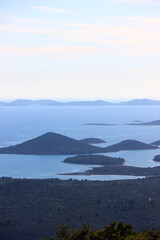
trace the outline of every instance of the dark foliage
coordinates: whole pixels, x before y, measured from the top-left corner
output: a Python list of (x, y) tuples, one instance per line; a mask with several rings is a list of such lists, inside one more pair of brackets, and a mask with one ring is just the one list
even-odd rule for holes
[[(80, 228), (76, 229), (70, 229), (66, 226), (61, 225), (59, 229), (57, 229), (56, 236), (52, 238), (50, 238), (50, 240), (78, 240), (159, 240), (160, 238), (160, 230), (154, 229), (147, 231), (139, 232), (135, 232), (132, 230), (132, 226), (130, 224), (126, 224), (122, 222), (117, 223), (115, 220), (114, 222), (112, 222), (108, 225), (103, 227), (103, 229), (101, 230), (94, 229), (89, 226), (91, 225), (85, 224)], [(48, 240), (48, 239), (44, 239), (44, 240)]]
[[(142, 231), (146, 229), (156, 228), (160, 230), (160, 209), (159, 205), (160, 201), (160, 177), (140, 180), (114, 181), (105, 182), (91, 181), (84, 181), (70, 180), (64, 181), (56, 179), (40, 180), (35, 180), (3, 178), (0, 179), (0, 240), (42, 240), (44, 237), (49, 238), (57, 233), (54, 231), (61, 225), (59, 224), (68, 225), (74, 229), (80, 228), (83, 223), (87, 222), (90, 224), (91, 228), (100, 229), (105, 225), (115, 220), (125, 222), (133, 225), (134, 231)], [(141, 240), (144, 238), (136, 238)]]
[(70, 157), (65, 159), (63, 162), (68, 163), (76, 164), (80, 164), (97, 165), (122, 165), (125, 161), (124, 159), (120, 158), (112, 157), (101, 155), (79, 155), (81, 156)]
[(160, 155), (156, 155), (155, 157), (154, 155), (153, 161), (155, 161), (160, 162)]

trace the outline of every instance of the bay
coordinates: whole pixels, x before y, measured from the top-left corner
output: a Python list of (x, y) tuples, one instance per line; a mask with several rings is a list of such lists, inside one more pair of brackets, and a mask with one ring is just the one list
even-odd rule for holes
[[(99, 146), (104, 147), (128, 139), (133, 139), (148, 143), (158, 140), (160, 140), (160, 126), (139, 126), (125, 125), (134, 121), (142, 121), (146, 122), (160, 119), (160, 107), (156, 106), (135, 107), (121, 106), (115, 107), (108, 106), (106, 107), (0, 107), (0, 147), (13, 145), (43, 134), (47, 132), (56, 132), (79, 140), (83, 138), (94, 137), (103, 139), (108, 143), (99, 145)], [(71, 176), (63, 175), (58, 175), (62, 173), (82, 171), (88, 170), (91, 166), (68, 164), (61, 163), (67, 156), (41, 156), (7, 155), (0, 155), (0, 176), (3, 176), (19, 178), (49, 178), (54, 177), (64, 179), (70, 179)], [(156, 150), (136, 151), (123, 151), (115, 153), (105, 154), (112, 156), (122, 157), (126, 159), (126, 165), (149, 167), (158, 166), (159, 164), (152, 161), (154, 155), (160, 154), (160, 149)], [(122, 176), (72, 176), (73, 179), (107, 180), (132, 178), (134, 177)], [(89, 123), (97, 123), (116, 124), (112, 126), (96, 126), (84, 125)]]

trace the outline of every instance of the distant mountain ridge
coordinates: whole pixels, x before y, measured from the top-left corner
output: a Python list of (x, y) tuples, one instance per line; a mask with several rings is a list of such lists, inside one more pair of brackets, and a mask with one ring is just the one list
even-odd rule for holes
[(91, 101), (79, 101), (61, 102), (49, 99), (36, 100), (18, 99), (10, 102), (5, 102), (1, 101), (0, 104), (0, 106), (160, 106), (160, 101), (153, 100), (147, 99), (134, 99), (130, 101), (122, 102), (118, 103), (114, 103), (106, 101), (101, 100)]
[(128, 106), (126, 105), (133, 106), (141, 106), (156, 105), (160, 105), (160, 101), (156, 100), (146, 99), (134, 99), (129, 101), (123, 102), (121, 102), (117, 105), (123, 105)]

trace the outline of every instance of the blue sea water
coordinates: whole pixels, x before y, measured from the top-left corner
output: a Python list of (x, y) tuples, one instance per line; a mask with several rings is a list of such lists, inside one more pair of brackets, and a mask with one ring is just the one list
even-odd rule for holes
[[(114, 144), (127, 139), (133, 139), (148, 143), (158, 140), (160, 140), (160, 126), (139, 126), (125, 125), (134, 121), (142, 121), (146, 122), (160, 119), (160, 107), (156, 106), (134, 107), (123, 106), (113, 107), (105, 107), (0, 107), (0, 147), (13, 145), (43, 134), (50, 131), (62, 134), (76, 139), (80, 139), (90, 137), (97, 137), (105, 140), (108, 143), (99, 145), (99, 146), (104, 147), (108, 145)], [(106, 180), (133, 178), (128, 176), (79, 176), (59, 175), (60, 173), (83, 171), (93, 166), (66, 164), (61, 162), (68, 156), (37, 156), (15, 155), (0, 155), (0, 176), (3, 176), (19, 178), (55, 178), (68, 179), (73, 178), (75, 179)], [(158, 166), (160, 164), (152, 161), (153, 157), (158, 154), (160, 154), (160, 149), (156, 150), (136, 151), (123, 151), (116, 153), (111, 153), (107, 155), (126, 158), (126, 165), (139, 166)], [(88, 123), (97, 123), (116, 124), (111, 126), (96, 126), (84, 125)]]

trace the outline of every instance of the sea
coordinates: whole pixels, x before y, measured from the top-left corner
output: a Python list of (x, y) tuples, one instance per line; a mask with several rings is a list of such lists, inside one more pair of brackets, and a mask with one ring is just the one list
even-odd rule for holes
[[(114, 144), (124, 140), (131, 139), (138, 140), (147, 143), (151, 143), (160, 139), (160, 126), (141, 126), (127, 125), (131, 123), (147, 122), (160, 119), (160, 106), (90, 106), (24, 106), (0, 106), (0, 147), (5, 147), (20, 143), (41, 135), (47, 132), (53, 132), (65, 135), (78, 140), (85, 138), (93, 137), (102, 139), (107, 142), (104, 144), (99, 144), (96, 146), (105, 147)], [(62, 175), (66, 173), (83, 172), (93, 167), (92, 165), (87, 166), (85, 165), (69, 164), (63, 163), (64, 159), (71, 155), (36, 156), (38, 155), (16, 155), (0, 154), (0, 177), (4, 177), (36, 179), (56, 178), (61, 179), (94, 180), (104, 181), (113, 180), (142, 178), (140, 176), (136, 177), (130, 176), (101, 175), (101, 176), (94, 175), (90, 176), (80, 175)], [(125, 164), (130, 166), (145, 167), (149, 167), (160, 166), (160, 163), (154, 162), (153, 157), (158, 154), (160, 154), (160, 149), (154, 150), (124, 151), (113, 153), (104, 154), (104, 155), (124, 158), (126, 160)], [(87, 125), (89, 124), (107, 124), (105, 125)]]

